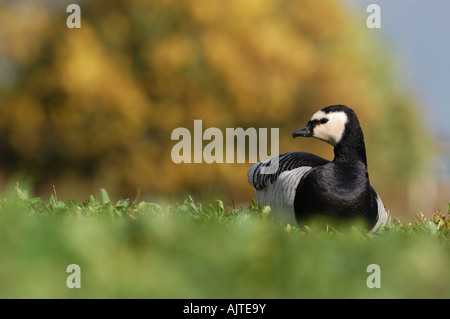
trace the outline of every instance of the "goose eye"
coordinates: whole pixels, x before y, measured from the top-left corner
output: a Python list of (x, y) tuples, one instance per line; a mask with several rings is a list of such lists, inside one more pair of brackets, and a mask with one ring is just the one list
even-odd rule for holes
[(324, 124), (328, 122), (329, 120), (327, 118), (323, 118), (320, 120), (320, 124)]

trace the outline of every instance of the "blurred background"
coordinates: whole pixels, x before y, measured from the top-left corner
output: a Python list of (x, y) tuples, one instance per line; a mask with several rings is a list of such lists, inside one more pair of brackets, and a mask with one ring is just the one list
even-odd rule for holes
[[(309, 139), (293, 140), (290, 133), (304, 125), (315, 111), (331, 104), (346, 104), (357, 112), (365, 134), (371, 182), (394, 217), (410, 219), (418, 210), (428, 215), (447, 206), (450, 195), (449, 114), (448, 83), (450, 47), (450, 5), (444, 1), (377, 1), (381, 8), (381, 29), (369, 29), (366, 25), (368, 1), (305, 0), (211, 1), (206, 0), (114, 1), (3, 1), (0, 6), (0, 182), (3, 188), (18, 181), (31, 186), (35, 195), (48, 197), (54, 184), (59, 199), (83, 201), (103, 187), (114, 198), (135, 198), (140, 191), (145, 200), (180, 199), (189, 194), (200, 200), (220, 199), (229, 205), (249, 205), (254, 193), (247, 181), (247, 171), (251, 164), (174, 164), (171, 159), (171, 149), (178, 141), (171, 141), (171, 131), (180, 126), (192, 131), (195, 118), (203, 120), (203, 128), (216, 127), (225, 132), (225, 128), (280, 128), (279, 152), (308, 151), (332, 160), (334, 151), (328, 144)], [(68, 29), (66, 8), (72, 2), (81, 6), (81, 29)]]

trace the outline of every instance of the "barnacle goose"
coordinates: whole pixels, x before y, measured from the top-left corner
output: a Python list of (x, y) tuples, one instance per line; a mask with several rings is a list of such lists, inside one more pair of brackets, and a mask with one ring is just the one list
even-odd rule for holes
[[(369, 182), (365, 145), (362, 131), (357, 117), (354, 111), (345, 105), (332, 105), (316, 112), (305, 126), (291, 135), (295, 137), (313, 137), (331, 144), (334, 148), (334, 159), (330, 161), (310, 153), (300, 152), (288, 152), (255, 164), (248, 170), (248, 181), (255, 189), (257, 201), (260, 208), (268, 204), (272, 209), (272, 214), (285, 222), (296, 225), (296, 222), (317, 216), (323, 216), (331, 219), (344, 220), (359, 217), (366, 221), (371, 232), (375, 232), (386, 224), (388, 216), (380, 198)], [(267, 166), (278, 164), (278, 169), (274, 172), (267, 173)]]

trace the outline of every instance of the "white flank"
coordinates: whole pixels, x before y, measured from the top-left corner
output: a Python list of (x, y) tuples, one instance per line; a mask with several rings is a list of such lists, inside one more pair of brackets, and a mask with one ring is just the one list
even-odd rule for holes
[(388, 219), (388, 215), (385, 209), (382, 201), (378, 194), (376, 199), (378, 208), (378, 215), (377, 222), (370, 232), (373, 233), (374, 233), (380, 228), (384, 228), (382, 227), (386, 226)]
[(256, 198), (260, 207), (266, 206), (267, 205), (271, 207), (271, 215), (276, 219), (286, 223), (290, 223), (292, 225), (296, 225), (296, 221), (294, 207), (294, 200), (297, 187), (304, 174), (312, 168), (308, 166), (304, 166), (289, 171), (285, 171), (280, 174), (274, 182), (273, 184), (269, 184), (266, 188), (260, 190), (256, 190)]

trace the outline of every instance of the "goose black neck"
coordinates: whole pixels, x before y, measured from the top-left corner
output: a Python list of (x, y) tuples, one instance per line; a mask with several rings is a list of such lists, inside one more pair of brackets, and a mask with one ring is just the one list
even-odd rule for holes
[(335, 146), (334, 151), (335, 157), (333, 161), (336, 163), (346, 163), (351, 164), (357, 161), (363, 162), (367, 168), (367, 162), (365, 145), (364, 140), (363, 133), (358, 122), (353, 122), (353, 126), (348, 123), (340, 142)]

